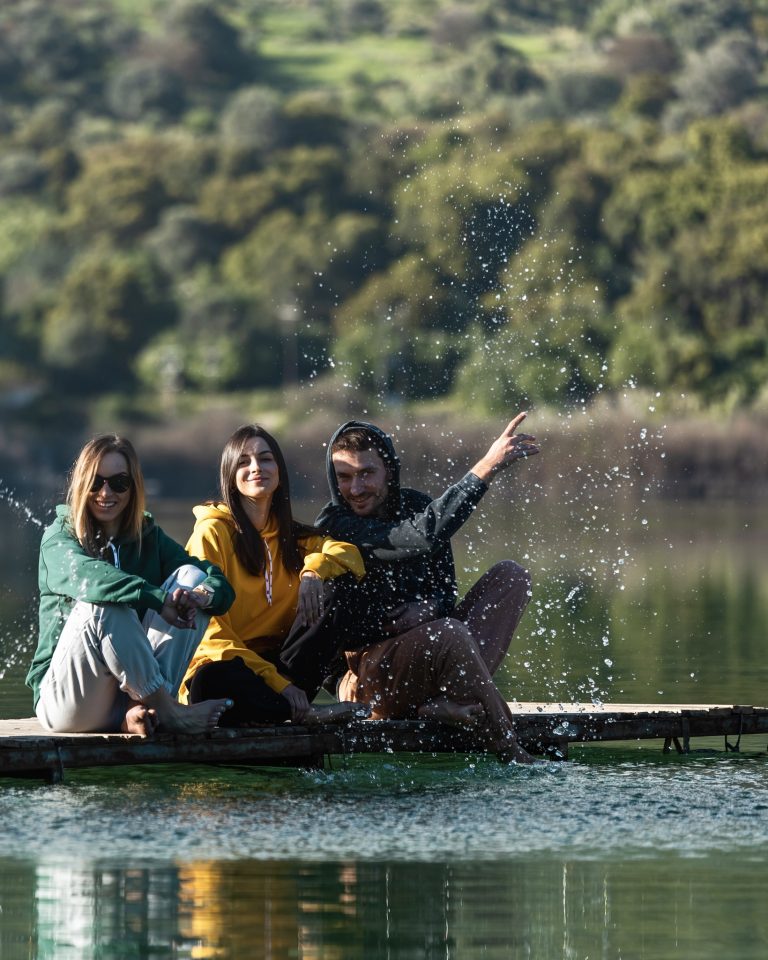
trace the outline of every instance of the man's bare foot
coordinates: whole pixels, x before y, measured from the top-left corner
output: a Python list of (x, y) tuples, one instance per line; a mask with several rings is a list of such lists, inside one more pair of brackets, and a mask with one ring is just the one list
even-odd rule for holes
[(481, 703), (464, 704), (444, 698), (438, 698), (427, 702), (418, 708), (418, 714), (421, 719), (431, 719), (453, 726), (474, 727), (480, 724), (485, 717), (485, 711)]
[(350, 701), (343, 701), (336, 703), (321, 705), (310, 705), (309, 710), (301, 722), (307, 724), (332, 723), (340, 723), (355, 719), (365, 719), (370, 716), (371, 710), (369, 704)]
[(148, 707), (142, 703), (137, 703), (128, 709), (121, 725), (121, 731), (125, 733), (147, 737), (151, 737), (157, 729), (158, 725), (158, 719), (156, 710)]
[(508, 737), (496, 746), (496, 755), (501, 762), (509, 764), (514, 763), (528, 765), (534, 764), (536, 761), (534, 757), (522, 748), (514, 737)]

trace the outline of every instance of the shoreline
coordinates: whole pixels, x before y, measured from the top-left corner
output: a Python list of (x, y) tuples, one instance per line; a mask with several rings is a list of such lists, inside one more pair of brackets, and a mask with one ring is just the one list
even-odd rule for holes
[[(325, 444), (335, 427), (348, 418), (370, 419), (390, 432), (404, 461), (404, 483), (438, 491), (468, 470), (506, 424), (503, 417), (471, 414), (445, 403), (373, 410), (360, 398), (325, 397), (320, 389), (309, 398), (307, 389), (290, 393), (184, 399), (184, 404), (163, 405), (164, 412), (154, 418), (120, 415), (97, 409), (67, 430), (60, 422), (44, 426), (12, 418), (5, 410), (0, 452), (0, 486), (17, 493), (28, 490), (46, 500), (60, 492), (66, 472), (82, 443), (94, 433), (116, 431), (130, 436), (137, 448), (155, 496), (208, 497), (215, 493), (219, 453), (228, 435), (243, 422), (258, 421), (276, 434), (290, 464), (293, 497), (306, 498), (325, 488)], [(630, 498), (701, 499), (762, 499), (768, 492), (768, 415), (742, 411), (725, 418), (715, 414), (640, 413), (638, 405), (604, 401), (600, 405), (568, 411), (532, 410), (524, 428), (538, 437), (543, 451), (519, 473), (523, 493), (545, 489), (551, 494), (567, 498), (576, 488), (588, 487), (591, 495), (619, 488)]]

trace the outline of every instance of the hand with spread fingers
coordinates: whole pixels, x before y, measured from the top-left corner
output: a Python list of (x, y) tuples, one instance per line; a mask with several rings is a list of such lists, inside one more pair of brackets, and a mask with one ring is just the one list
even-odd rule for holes
[(320, 619), (324, 611), (324, 584), (319, 575), (311, 571), (305, 571), (301, 577), (299, 588), (297, 615), (296, 619), (297, 623), (309, 626), (316, 624)]
[(517, 428), (526, 419), (527, 413), (521, 412), (512, 419), (502, 433), (491, 445), (487, 452), (470, 471), (485, 482), (489, 484), (496, 474), (508, 467), (517, 460), (539, 454), (539, 447), (534, 436), (516, 432)]

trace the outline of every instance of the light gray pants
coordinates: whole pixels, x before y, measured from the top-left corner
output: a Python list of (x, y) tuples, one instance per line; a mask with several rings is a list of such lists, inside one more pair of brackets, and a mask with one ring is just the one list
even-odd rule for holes
[[(49, 668), (42, 681), (36, 712), (39, 721), (48, 730), (61, 732), (118, 731), (131, 701), (138, 701), (164, 687), (174, 699), (188, 665), (207, 627), (209, 616), (198, 610), (193, 628), (172, 627), (155, 611), (149, 609), (141, 622), (133, 609), (123, 604), (94, 604), (78, 600), (73, 607), (61, 634)], [(192, 589), (206, 578), (204, 572), (191, 565), (182, 565), (165, 581), (163, 589), (171, 592), (178, 587)]]

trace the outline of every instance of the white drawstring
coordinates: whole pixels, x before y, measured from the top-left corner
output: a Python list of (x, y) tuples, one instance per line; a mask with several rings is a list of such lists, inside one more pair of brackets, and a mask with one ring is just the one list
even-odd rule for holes
[(263, 540), (266, 553), (267, 561), (265, 569), (265, 588), (268, 605), (271, 606), (273, 594), (272, 595), (273, 573), (273, 563), (270, 549), (265, 539)]
[(107, 542), (112, 552), (114, 562), (114, 566), (118, 569), (120, 569), (119, 547), (116, 548), (111, 537)]

